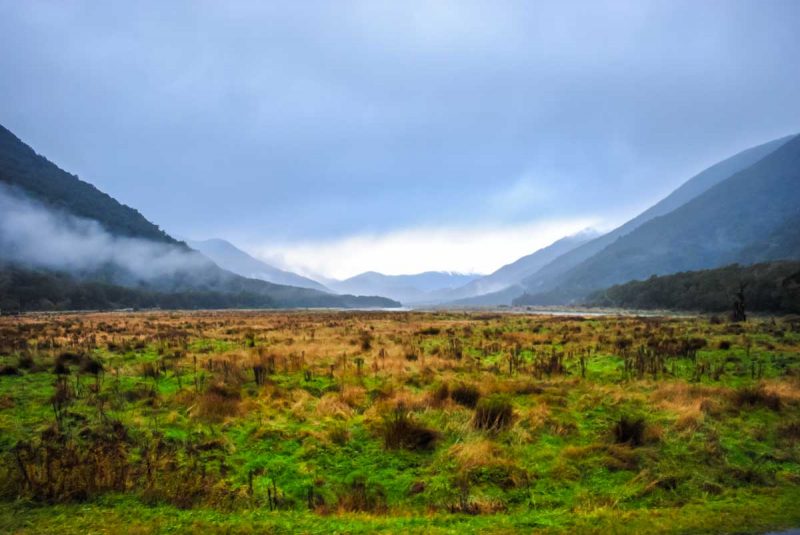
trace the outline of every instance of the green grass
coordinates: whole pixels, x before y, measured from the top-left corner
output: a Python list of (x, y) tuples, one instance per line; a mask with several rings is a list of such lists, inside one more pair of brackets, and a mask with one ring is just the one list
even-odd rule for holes
[[(800, 525), (800, 449), (793, 425), (800, 429), (800, 341), (788, 323), (752, 322), (738, 329), (696, 318), (649, 320), (610, 318), (588, 320), (509, 316), (481, 320), (444, 314), (376, 315), (228, 315), (193, 318), (197, 334), (182, 342), (152, 337), (135, 349), (82, 340), (74, 347), (101, 359), (106, 369), (93, 393), (95, 379), (72, 365), (67, 381), (73, 393), (57, 441), (50, 438), (55, 427), (53, 361), (73, 341), (56, 348), (30, 351), (36, 366), (0, 378), (0, 532), (41, 533), (185, 532), (438, 533), (541, 531), (603, 533), (641, 533), (754, 532)], [(69, 443), (80, 452), (102, 445), (111, 421), (120, 423), (127, 437), (114, 445), (131, 474), (124, 492), (100, 486), (70, 497), (62, 493), (45, 498), (23, 484), (15, 454), (20, 443), (51, 447), (57, 457)], [(629, 359), (649, 340), (696, 336), (709, 342), (694, 358), (671, 354), (655, 374), (626, 371), (625, 358), (614, 345), (622, 335), (634, 340)], [(514, 418), (502, 428), (480, 429), (475, 423), (475, 410), (432, 395), (442, 385), (471, 384), (481, 390), (482, 398), (509, 400)], [(383, 420), (400, 406), (413, 421), (436, 432), (438, 438), (431, 449), (386, 448), (380, 431)], [(646, 426), (640, 447), (615, 443), (614, 426), (622, 418), (643, 417)], [(272, 353), (284, 358), (263, 387), (255, 384), (250, 364)], [(758, 397), (753, 405), (737, 405), (735, 391), (759, 386), (780, 399), (779, 408)], [(567, 373), (536, 372), (535, 361), (562, 350)], [(41, 321), (22, 334), (29, 340), (47, 339), (59, 324)], [(149, 330), (132, 314), (125, 330), (117, 329), (113, 336), (143, 338)], [(447, 356), (448, 337), (459, 336), (465, 355), (458, 361)], [(0, 366), (17, 366), (21, 354), (0, 348)], [(360, 348), (358, 332), (374, 327), (373, 349)], [(77, 332), (103, 339), (98, 326), (80, 328), (83, 316), (77, 316)], [(521, 364), (509, 371), (507, 356), (520, 343)], [(157, 379), (144, 376), (145, 363), (165, 367)], [(422, 358), (407, 362), (405, 348), (416, 343)], [(440, 334), (408, 335), (418, 331), (441, 324)], [(219, 398), (208, 398), (211, 385), (225, 383)], [(241, 343), (247, 332), (255, 332), (255, 348)], [(301, 366), (287, 364), (303, 350), (306, 356)], [(584, 378), (577, 359), (588, 354)], [(313, 325), (315, 340), (301, 334)], [(377, 357), (379, 347), (388, 348), (388, 357)], [(67, 478), (58, 485), (83, 485)], [(161, 321), (183, 321), (178, 314)], [(359, 373), (355, 359), (365, 359)], [(38, 461), (26, 460), (33, 471)]]
[(322, 516), (306, 512), (255, 510), (224, 512), (206, 509), (183, 510), (167, 506), (146, 506), (128, 497), (112, 496), (90, 503), (65, 505), (39, 506), (21, 502), (0, 504), (0, 532), (24, 534), (52, 533), (60, 535), (134, 533), (182, 533), (187, 532), (241, 534), (258, 533), (302, 533), (315, 534), (344, 533), (433, 533), (438, 534), (531, 532), (554, 533), (678, 533), (693, 534), (726, 532), (737, 533), (762, 533), (768, 530), (792, 528), (800, 524), (800, 510), (796, 506), (800, 497), (800, 488), (796, 487), (780, 493), (735, 492), (676, 507), (639, 509), (598, 507), (592, 510), (577, 512), (567, 509), (536, 509), (512, 515), (488, 515), (480, 516), (440, 514), (409, 516), (387, 516), (360, 514)]

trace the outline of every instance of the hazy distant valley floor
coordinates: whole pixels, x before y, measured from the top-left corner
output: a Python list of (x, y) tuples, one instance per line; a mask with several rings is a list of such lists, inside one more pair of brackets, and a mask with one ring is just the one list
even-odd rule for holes
[(800, 526), (800, 318), (759, 318), (743, 323), (693, 317), (574, 316), (448, 312), (165, 312), (34, 315), (0, 318), (0, 533), (300, 532), (452, 532), (761, 532)]

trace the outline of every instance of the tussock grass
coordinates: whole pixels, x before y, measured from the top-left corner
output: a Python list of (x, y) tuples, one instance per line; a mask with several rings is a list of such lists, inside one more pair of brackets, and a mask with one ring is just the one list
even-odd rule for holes
[(528, 532), (537, 530), (575, 532), (683, 532), (756, 531), (800, 524), (793, 507), (800, 482), (800, 332), (794, 319), (756, 319), (735, 325), (701, 318), (572, 317), (438, 312), (149, 312), (145, 313), (36, 315), (0, 319), (0, 506), (1, 532), (174, 531), (269, 532)]

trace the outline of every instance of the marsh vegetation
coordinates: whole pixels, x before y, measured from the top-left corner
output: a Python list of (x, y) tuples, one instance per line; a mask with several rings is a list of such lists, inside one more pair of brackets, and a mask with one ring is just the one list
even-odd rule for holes
[(369, 312), (165, 312), (30, 315), (0, 319), (0, 532), (85, 532), (101, 518), (105, 529), (234, 531), (406, 531), (469, 530), (690, 531), (760, 530), (799, 524), (800, 512), (800, 318), (757, 318), (735, 324), (718, 318), (586, 317), (464, 313)]

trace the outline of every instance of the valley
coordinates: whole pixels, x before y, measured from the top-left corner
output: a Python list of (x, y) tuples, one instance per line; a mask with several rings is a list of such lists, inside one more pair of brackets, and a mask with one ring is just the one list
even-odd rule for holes
[(535, 315), (488, 312), (367, 312), (167, 311), (134, 313), (34, 314), (0, 318), (0, 531), (18, 533), (83, 533), (101, 519), (105, 530), (131, 532), (200, 530), (205, 533), (402, 531), (420, 533), (535, 531), (554, 532), (756, 532), (799, 525), (800, 484), (800, 322), (795, 318), (756, 317), (739, 324), (717, 317)]
[(354, 1), (108, 2), (0, 1), (0, 535), (299, 534), (707, 534), (800, 535), (800, 98), (800, 0)]

